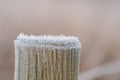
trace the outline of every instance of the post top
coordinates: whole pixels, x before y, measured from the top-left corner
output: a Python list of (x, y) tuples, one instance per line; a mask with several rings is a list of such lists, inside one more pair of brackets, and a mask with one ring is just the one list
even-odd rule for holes
[(44, 47), (51, 47), (55, 48), (53, 47), (66, 48), (78, 48), (79, 47), (80, 49), (81, 45), (77, 37), (71, 36), (57, 35), (58, 36), (48, 35), (35, 36), (33, 35), (26, 35), (22, 33), (21, 33), (16, 37), (18, 38), (14, 41), (16, 46), (27, 47), (37, 46)]

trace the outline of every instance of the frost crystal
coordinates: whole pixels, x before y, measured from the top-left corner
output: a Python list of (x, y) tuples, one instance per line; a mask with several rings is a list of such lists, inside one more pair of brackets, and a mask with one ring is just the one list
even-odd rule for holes
[(37, 36), (29, 35), (31, 36), (25, 35), (22, 33), (18, 35), (20, 36), (17, 37), (17, 40), (14, 41), (16, 45), (17, 44), (19, 46), (23, 46), (21, 47), (28, 46), (29, 47), (34, 46), (38, 46), (49, 47), (58, 48), (56, 47), (63, 48), (74, 48), (72, 47), (76, 48), (74, 47), (78, 48), (76, 47), (81, 47), (81, 43), (80, 45), (79, 41), (77, 37), (69, 36), (60, 35), (56, 36), (48, 35), (41, 36), (43, 35), (39, 36)]

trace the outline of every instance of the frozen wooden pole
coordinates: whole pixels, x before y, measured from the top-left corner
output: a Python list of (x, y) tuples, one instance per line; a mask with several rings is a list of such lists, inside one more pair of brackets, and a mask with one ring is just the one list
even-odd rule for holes
[(68, 36), (67, 37), (63, 35), (57, 36), (51, 36), (47, 35), (43, 36), (29, 36), (22, 34), (20, 34), (14, 42), (15, 46), (15, 69), (14, 80), (78, 80), (78, 76), (80, 60), (80, 49), (81, 45), (76, 37)]

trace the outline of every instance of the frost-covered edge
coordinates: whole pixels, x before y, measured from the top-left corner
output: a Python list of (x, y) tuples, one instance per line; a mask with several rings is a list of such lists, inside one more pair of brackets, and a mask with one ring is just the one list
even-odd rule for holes
[(71, 36), (57, 35), (58, 36), (48, 35), (35, 36), (33, 35), (26, 35), (22, 33), (20, 33), (17, 37), (16, 41), (15, 39), (14, 42), (17, 47), (24, 47), (22, 48), (27, 47), (37, 47), (52, 48), (80, 48), (81, 46), (81, 44), (77, 37)]

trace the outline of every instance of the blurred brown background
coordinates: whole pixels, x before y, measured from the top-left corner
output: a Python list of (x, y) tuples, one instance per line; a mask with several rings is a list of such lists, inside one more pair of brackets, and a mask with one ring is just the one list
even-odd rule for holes
[[(110, 62), (119, 60), (120, 58), (120, 1), (118, 0), (52, 0), (28, 1), (13, 0), (9, 1), (5, 0), (0, 0), (0, 80), (13, 80), (14, 70), (14, 47), (13, 40), (15, 40), (17, 35), (21, 32), (28, 34), (40, 35), (45, 34), (51, 34), (56, 35), (61, 34), (78, 36), (82, 44), (81, 55), (81, 63), (80, 67), (81, 67), (80, 73), (97, 67)], [(120, 80), (120, 73), (116, 73), (116, 74), (100, 77), (94, 80)]]

